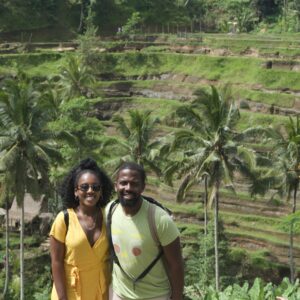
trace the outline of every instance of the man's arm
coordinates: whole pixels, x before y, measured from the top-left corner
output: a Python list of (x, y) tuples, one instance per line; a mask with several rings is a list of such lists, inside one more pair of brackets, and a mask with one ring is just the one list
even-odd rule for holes
[(65, 252), (65, 245), (57, 240), (52, 236), (50, 238), (50, 246), (51, 262), (53, 279), (58, 297), (59, 300), (67, 300), (67, 296), (65, 282), (64, 258)]
[(178, 236), (174, 241), (167, 245), (163, 247), (164, 255), (166, 263), (167, 272), (170, 281), (172, 292), (171, 296), (172, 300), (183, 300), (184, 277), (184, 273), (183, 262), (181, 251), (180, 240)]

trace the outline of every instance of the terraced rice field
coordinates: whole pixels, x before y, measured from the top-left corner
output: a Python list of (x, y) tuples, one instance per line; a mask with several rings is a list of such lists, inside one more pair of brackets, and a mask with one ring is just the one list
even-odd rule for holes
[[(114, 114), (121, 113), (126, 116), (128, 109), (136, 108), (141, 110), (150, 109), (161, 121), (157, 129), (156, 137), (163, 136), (177, 129), (177, 124), (173, 114), (177, 108), (193, 100), (197, 89), (208, 89), (211, 84), (221, 86), (229, 84), (241, 111), (240, 131), (254, 124), (265, 126), (284, 124), (292, 116), (300, 112), (300, 44), (295, 38), (274, 36), (255, 36), (201, 35), (186, 39), (182, 38), (161, 36), (151, 43), (134, 41), (125, 43), (119, 43), (117, 48), (111, 41), (102, 41), (94, 68), (97, 78), (94, 88), (96, 92), (94, 109), (91, 113), (95, 115), (104, 122), (108, 135), (115, 135), (116, 131), (111, 119)], [(233, 247), (239, 247), (251, 251), (265, 251), (269, 253), (265, 258), (273, 263), (288, 267), (288, 235), (279, 228), (280, 220), (291, 211), (291, 205), (280, 198), (275, 204), (268, 197), (253, 199), (247, 193), (247, 183), (236, 181), (237, 195), (223, 191), (220, 200), (220, 214)], [(163, 202), (171, 208), (183, 234), (183, 240), (187, 243), (195, 242), (199, 231), (203, 229), (203, 207), (198, 196), (204, 192), (202, 187), (195, 187), (187, 197), (187, 202), (183, 204), (175, 204), (176, 185), (172, 188), (165, 185), (154, 185), (151, 178), (146, 192)], [(31, 76), (38, 80), (43, 80), (50, 74), (58, 74), (60, 65), (64, 60), (66, 55), (64, 51), (59, 52), (37, 47), (34, 53), (18, 54), (0, 54), (0, 80), (14, 72), (14, 63), (22, 63)], [(295, 237), (295, 258), (297, 267), (300, 267), (300, 237)]]

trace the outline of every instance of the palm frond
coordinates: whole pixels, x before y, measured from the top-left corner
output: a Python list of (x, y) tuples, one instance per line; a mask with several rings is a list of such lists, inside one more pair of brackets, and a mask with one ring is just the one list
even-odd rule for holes
[(183, 180), (180, 185), (177, 191), (176, 196), (176, 201), (178, 202), (182, 202), (182, 201), (185, 197), (186, 193), (188, 189), (191, 185), (191, 182), (192, 178), (190, 174), (188, 174)]
[(119, 116), (120, 115), (115, 115), (112, 120), (114, 122), (117, 124), (117, 128), (125, 138), (129, 138), (131, 132), (130, 131), (123, 117)]
[(188, 126), (192, 129), (199, 132), (202, 132), (203, 128), (203, 119), (202, 119), (200, 114), (190, 106), (185, 105), (187, 106), (182, 106), (178, 108), (176, 112), (177, 116), (183, 120), (184, 124)]

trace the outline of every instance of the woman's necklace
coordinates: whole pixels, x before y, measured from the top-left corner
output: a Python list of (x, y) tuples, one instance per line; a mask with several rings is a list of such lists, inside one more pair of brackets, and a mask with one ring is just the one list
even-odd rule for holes
[[(90, 217), (82, 218), (80, 223), (81, 223), (85, 230), (86, 231), (93, 231), (97, 227), (99, 219), (99, 210), (97, 209), (94, 215)], [(90, 221), (91, 220), (93, 221)]]
[(98, 221), (99, 212), (98, 209), (94, 215), (93, 215), (91, 219), (92, 219), (92, 224), (88, 224), (86, 221), (84, 225), (85, 227), (88, 231), (92, 231), (96, 228)]

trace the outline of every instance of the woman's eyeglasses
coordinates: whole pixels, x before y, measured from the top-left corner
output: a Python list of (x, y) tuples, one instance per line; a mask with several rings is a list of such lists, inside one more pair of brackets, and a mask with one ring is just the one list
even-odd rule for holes
[(87, 192), (89, 189), (90, 188), (95, 192), (99, 192), (101, 189), (101, 185), (99, 184), (90, 184), (92, 185), (86, 184), (82, 184), (78, 186), (78, 189), (84, 192)]

